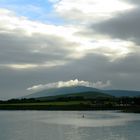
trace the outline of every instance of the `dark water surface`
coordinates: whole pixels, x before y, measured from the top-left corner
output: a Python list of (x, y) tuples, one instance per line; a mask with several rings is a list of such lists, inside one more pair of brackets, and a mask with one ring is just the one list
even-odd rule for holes
[(67, 111), (30, 111), (0, 111), (0, 140), (140, 140), (140, 114), (119, 113), (111, 111)]

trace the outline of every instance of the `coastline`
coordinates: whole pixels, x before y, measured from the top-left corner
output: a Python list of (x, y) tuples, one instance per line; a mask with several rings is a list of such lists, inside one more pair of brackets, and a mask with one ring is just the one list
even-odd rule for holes
[(84, 105), (80, 105), (82, 104), (76, 105), (48, 105), (37, 103), (35, 104), (30, 103), (26, 104), (0, 104), (0, 110), (36, 110), (40, 111), (38, 110), (51, 111), (90, 111), (111, 110), (118, 110), (125, 113), (140, 113), (140, 106), (120, 106), (122, 107), (118, 106), (100, 106)]

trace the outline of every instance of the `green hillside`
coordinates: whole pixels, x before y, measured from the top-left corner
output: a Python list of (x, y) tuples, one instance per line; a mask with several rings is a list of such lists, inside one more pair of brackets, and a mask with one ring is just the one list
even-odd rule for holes
[(74, 93), (62, 95), (60, 95), (45, 97), (38, 98), (36, 99), (43, 100), (59, 100), (72, 99), (70, 100), (74, 99), (72, 100), (76, 99), (74, 100), (88, 99), (103, 98), (112, 98), (113, 96), (103, 93), (97, 92), (82, 92), (80, 93)]

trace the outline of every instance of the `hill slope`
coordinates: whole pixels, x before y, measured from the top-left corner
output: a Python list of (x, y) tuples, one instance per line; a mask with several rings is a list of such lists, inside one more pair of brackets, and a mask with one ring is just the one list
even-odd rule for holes
[(107, 94), (112, 96), (119, 97), (127, 96), (132, 97), (140, 96), (140, 91), (136, 91), (122, 90), (102, 90), (94, 88), (82, 86), (74, 86), (72, 87), (65, 87), (59, 88), (47, 89), (31, 94), (27, 96), (21, 97), (24, 98), (36, 98), (43, 97), (56, 96), (61, 95), (76, 94), (80, 93), (80, 94), (89, 92), (92, 93), (104, 94), (108, 95)]
[(56, 88), (43, 90), (29, 95), (22, 98), (34, 98), (43, 97), (54, 96), (61, 95), (72, 94), (76, 93), (89, 92), (100, 92), (100, 90), (98, 89), (88, 87), (80, 86), (72, 86), (74, 87), (70, 87)]
[(40, 100), (47, 100), (45, 99), (50, 100), (54, 100), (58, 99), (62, 100), (65, 99), (63, 100), (68, 99), (76, 99), (74, 100), (88, 99), (103, 98), (112, 98), (113, 96), (106, 94), (98, 92), (81, 92), (83, 93), (78, 93), (66, 94), (62, 95), (50, 96), (38, 98)]
[(102, 90), (104, 94), (105, 93), (116, 97), (122, 97), (126, 96), (131, 97), (135, 97), (140, 96), (140, 91), (136, 91), (126, 90)]

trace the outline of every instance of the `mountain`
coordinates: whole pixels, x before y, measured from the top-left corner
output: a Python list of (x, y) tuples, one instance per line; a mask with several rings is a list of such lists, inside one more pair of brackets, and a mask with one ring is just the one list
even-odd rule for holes
[(46, 89), (32, 94), (28, 95), (22, 98), (34, 98), (43, 97), (54, 96), (61, 95), (72, 94), (76, 93), (89, 92), (100, 92), (100, 90), (95, 88), (88, 87), (82, 86), (71, 86), (73, 87), (68, 87), (56, 88)]
[(73, 95), (85, 93), (95, 94), (95, 93), (108, 95), (118, 97), (125, 97), (123, 96), (133, 97), (140, 96), (140, 91), (136, 91), (122, 90), (102, 90), (94, 88), (82, 86), (74, 86), (70, 87), (66, 87), (58, 88), (47, 89), (40, 91), (37, 92), (23, 97), (21, 98), (34, 98), (47, 97), (52, 96), (65, 95), (65, 96), (69, 94)]
[(103, 98), (107, 98), (105, 97), (110, 98), (114, 97), (112, 96), (104, 93), (96, 92), (92, 91), (94, 92), (86, 92), (76, 93), (66, 94), (53, 96), (41, 97), (37, 99), (42, 100), (47, 100), (45, 99), (50, 100), (52, 100), (59, 99), (57, 100), (61, 99), (59, 100), (68, 99), (77, 99), (75, 100), (82, 99), (88, 99)]
[(125, 97), (123, 96), (127, 97), (125, 96), (131, 97), (135, 97), (140, 96), (140, 91), (124, 90), (102, 90), (104, 94), (105, 93), (116, 97)]

